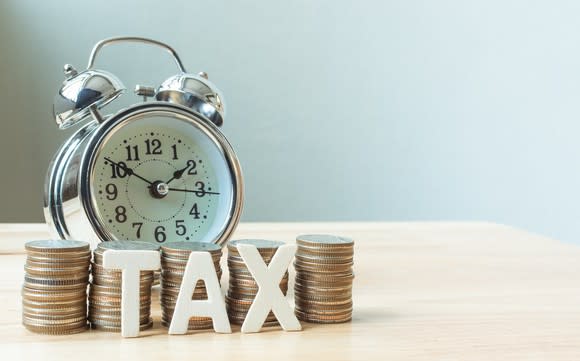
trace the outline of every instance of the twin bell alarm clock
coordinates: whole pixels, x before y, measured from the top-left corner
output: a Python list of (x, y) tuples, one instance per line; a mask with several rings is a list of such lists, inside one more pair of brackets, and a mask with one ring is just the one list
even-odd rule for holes
[[(61, 129), (83, 124), (59, 149), (50, 164), (45, 184), (44, 214), (53, 236), (58, 238), (85, 240), (94, 243), (112, 240), (135, 240), (159, 243), (174, 241), (193, 241), (223, 244), (230, 237), (240, 218), (243, 198), (242, 174), (239, 162), (230, 144), (218, 128), (224, 122), (225, 108), (222, 94), (209, 80), (206, 73), (193, 74), (187, 73), (177, 53), (168, 45), (151, 39), (132, 37), (117, 37), (100, 41), (93, 48), (86, 71), (78, 72), (70, 65), (65, 65), (65, 79), (54, 101), (54, 118)], [(143, 97), (143, 101), (112, 114), (104, 114), (103, 109), (124, 93), (125, 86), (114, 74), (94, 67), (95, 57), (104, 46), (129, 42), (138, 42), (158, 47), (170, 53), (180, 71), (156, 88), (136, 85), (135, 93)]]

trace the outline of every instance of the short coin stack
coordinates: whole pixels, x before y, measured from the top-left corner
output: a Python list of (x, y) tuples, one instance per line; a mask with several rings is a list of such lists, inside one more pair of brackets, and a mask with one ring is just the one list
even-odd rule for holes
[[(161, 276), (161, 293), (162, 323), (165, 327), (169, 327), (172, 319), (187, 263), (191, 252), (209, 252), (212, 257), (217, 276), (218, 282), (221, 278), (222, 272), (220, 264), (222, 253), (221, 246), (216, 244), (201, 242), (170, 242), (162, 245), (161, 250), (161, 263), (162, 267)], [(188, 330), (196, 330), (211, 329), (213, 326), (212, 319), (208, 317), (192, 317), (189, 321)], [(207, 300), (207, 295), (205, 285), (201, 280), (195, 287), (192, 299), (197, 300)]]
[(354, 243), (352, 239), (328, 235), (304, 235), (296, 237), (297, 249), (295, 261), (296, 279), (294, 288), (295, 294), (295, 313), (299, 319), (307, 322), (324, 323), (337, 323), (350, 321), (352, 317), (352, 284), (354, 277), (352, 269), (354, 252)]
[[(279, 246), (283, 245), (283, 242), (267, 240), (234, 240), (227, 243), (228, 252), (229, 286), (227, 295), (225, 299), (228, 315), (231, 323), (241, 325), (244, 321), (250, 307), (258, 292), (258, 286), (237, 249), (237, 244), (247, 244), (254, 245), (262, 257), (266, 264), (269, 264)], [(279, 324), (274, 314), (270, 311), (263, 326), (266, 327), (279, 325)], [(288, 272), (286, 272), (280, 283), (280, 288), (285, 296), (288, 288)]]
[[(106, 269), (102, 266), (103, 262), (103, 254), (108, 250), (146, 250), (157, 251), (160, 247), (151, 243), (136, 241), (110, 241), (106, 242), (101, 242), (94, 251), (93, 263), (91, 264), (92, 276), (92, 281), (90, 285), (89, 298), (89, 320), (91, 324), (91, 328), (106, 331), (117, 332), (121, 332), (121, 316), (122, 270), (116, 270)], [(144, 330), (150, 328), (153, 324), (150, 316), (151, 312), (151, 290), (154, 277), (154, 271), (141, 271), (140, 278), (140, 330)]]
[(25, 268), (25, 281), (22, 289), (23, 305), (22, 321), (24, 326), (31, 331), (46, 334), (69, 334), (81, 332), (87, 329), (87, 314), (86, 291), (89, 278), (90, 252), (89, 244), (84, 242), (65, 240), (28, 241), (25, 246), (27, 257)]

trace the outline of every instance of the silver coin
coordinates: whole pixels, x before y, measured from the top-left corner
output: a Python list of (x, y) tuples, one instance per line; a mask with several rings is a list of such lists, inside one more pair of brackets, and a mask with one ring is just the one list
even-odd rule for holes
[(139, 241), (126, 241), (120, 240), (122, 241), (108, 241), (99, 243), (97, 249), (108, 250), (147, 250), (158, 251), (160, 247), (157, 245), (152, 243)]
[[(97, 320), (95, 321), (91, 321), (91, 323), (90, 327), (93, 329), (110, 332), (121, 332), (121, 327), (120, 323), (113, 323), (101, 322)], [(152, 328), (153, 324), (153, 320), (151, 319), (146, 323), (140, 323), (139, 330), (142, 331)]]
[(235, 248), (240, 244), (244, 244), (253, 245), (259, 249), (276, 249), (280, 246), (284, 245), (284, 242), (270, 240), (258, 239), (243, 239), (239, 240), (233, 240), (228, 242), (228, 246), (231, 246)]
[(324, 234), (306, 234), (304, 235), (300, 235), (296, 237), (297, 242), (301, 242), (317, 244), (332, 245), (347, 245), (354, 244), (354, 241), (350, 238), (332, 235)]
[(161, 247), (161, 251), (168, 251), (170, 252), (174, 250), (177, 251), (205, 251), (209, 252), (221, 250), (221, 246), (213, 243), (203, 242), (170, 242), (164, 243)]
[(25, 249), (38, 252), (49, 252), (52, 250), (57, 250), (61, 252), (72, 251), (81, 251), (89, 248), (89, 243), (81, 241), (67, 240), (37, 240), (33, 241), (30, 241), (25, 244)]

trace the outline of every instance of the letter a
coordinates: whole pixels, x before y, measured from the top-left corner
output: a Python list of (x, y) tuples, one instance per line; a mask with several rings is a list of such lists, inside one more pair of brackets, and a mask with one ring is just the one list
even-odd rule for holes
[(158, 251), (135, 250), (106, 250), (103, 254), (103, 267), (107, 269), (122, 269), (122, 274), (121, 315), (121, 333), (123, 337), (137, 337), (139, 334), (139, 315), (140, 305), (139, 301), (140, 293), (140, 271), (145, 270), (156, 270), (160, 268), (160, 257)]
[[(194, 316), (203, 316), (212, 318), (214, 331), (221, 333), (231, 333), (231, 330), (227, 314), (223, 297), (213, 262), (210, 253), (206, 252), (191, 252), (186, 267), (176, 303), (174, 312), (169, 329), (169, 334), (186, 334), (188, 327), (189, 319)], [(208, 300), (192, 300), (193, 293), (198, 280), (203, 280), (207, 291)]]
[(296, 251), (296, 245), (281, 245), (277, 250), (268, 267), (264, 262), (255, 246), (246, 244), (239, 244), (237, 247), (238, 251), (259, 287), (258, 292), (247, 314), (241, 329), (243, 333), (259, 332), (267, 317), (268, 313), (272, 310), (281, 326), (286, 331), (297, 331), (301, 330), (301, 325), (279, 287), (280, 282), (292, 259)]

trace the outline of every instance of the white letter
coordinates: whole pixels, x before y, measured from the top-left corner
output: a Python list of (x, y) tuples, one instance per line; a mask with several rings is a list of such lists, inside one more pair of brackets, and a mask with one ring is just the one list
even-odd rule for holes
[(140, 305), (139, 301), (140, 279), (140, 270), (156, 270), (160, 268), (160, 259), (159, 252), (155, 251), (135, 250), (106, 250), (103, 254), (103, 267), (109, 269), (122, 269), (122, 276), (121, 315), (121, 332), (123, 337), (137, 337), (139, 334), (139, 313)]
[[(169, 334), (186, 334), (188, 327), (189, 319), (194, 316), (203, 317), (211, 317), (213, 322), (213, 327), (216, 332), (223, 333), (231, 333), (231, 330), (225, 306), (225, 304), (213, 262), (209, 252), (191, 252), (187, 263), (169, 330)], [(198, 280), (204, 281), (208, 297), (208, 300), (192, 300), (193, 293)]]
[(296, 245), (283, 245), (278, 248), (274, 256), (270, 262), (269, 267), (265, 264), (256, 247), (248, 244), (239, 244), (237, 247), (238, 251), (259, 287), (258, 292), (247, 314), (241, 329), (243, 333), (259, 332), (267, 317), (268, 313), (272, 310), (281, 326), (286, 331), (296, 331), (301, 330), (301, 326), (292, 309), (286, 300), (279, 286), (280, 282), (290, 263), (296, 251)]

